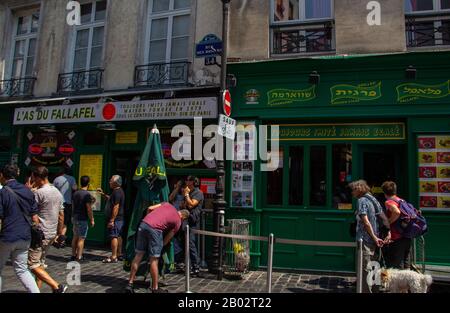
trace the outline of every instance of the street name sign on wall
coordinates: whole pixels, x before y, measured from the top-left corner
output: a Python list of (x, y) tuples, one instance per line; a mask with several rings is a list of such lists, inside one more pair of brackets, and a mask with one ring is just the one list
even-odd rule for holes
[(212, 34), (207, 34), (196, 46), (196, 57), (202, 58), (203, 57), (212, 57), (221, 55), (223, 50), (223, 42), (216, 35)]
[(168, 99), (138, 101), (116, 102), (82, 104), (51, 106), (27, 107), (15, 109), (13, 125), (20, 125), (52, 124), (63, 123), (98, 122), (128, 121), (149, 120), (176, 120), (191, 119), (194, 117), (201, 117), (205, 119), (212, 119), (218, 117), (217, 97), (204, 97), (202, 98)]

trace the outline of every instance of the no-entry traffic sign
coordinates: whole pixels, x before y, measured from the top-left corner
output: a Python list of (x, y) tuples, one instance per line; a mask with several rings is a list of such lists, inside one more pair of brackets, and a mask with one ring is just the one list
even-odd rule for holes
[(228, 89), (223, 92), (223, 109), (226, 116), (230, 117), (231, 115), (231, 95)]

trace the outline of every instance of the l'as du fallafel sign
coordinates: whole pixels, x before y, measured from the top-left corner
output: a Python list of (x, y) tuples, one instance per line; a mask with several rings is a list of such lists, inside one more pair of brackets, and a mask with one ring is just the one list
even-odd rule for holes
[(27, 107), (15, 109), (14, 120), (13, 125), (20, 125), (53, 124), (62, 123), (98, 122), (115, 121), (159, 120), (191, 119), (194, 117), (211, 118), (217, 118), (217, 98), (213, 97), (204, 97), (202, 98), (168, 99), (137, 101), (98, 103), (51, 106)]

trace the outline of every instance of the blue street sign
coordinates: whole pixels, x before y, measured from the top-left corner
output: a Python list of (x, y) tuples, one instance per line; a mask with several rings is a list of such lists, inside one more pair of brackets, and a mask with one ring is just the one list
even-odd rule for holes
[(209, 57), (218, 56), (222, 54), (223, 44), (221, 40), (217, 36), (213, 34), (210, 34), (206, 36), (196, 45), (196, 56), (199, 57)]

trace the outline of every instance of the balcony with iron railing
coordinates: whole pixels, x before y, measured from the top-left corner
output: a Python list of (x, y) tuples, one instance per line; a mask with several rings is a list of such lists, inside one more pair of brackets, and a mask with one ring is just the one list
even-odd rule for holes
[(406, 16), (406, 43), (408, 48), (433, 47), (443, 47), (450, 48), (450, 15), (445, 16), (428, 17), (416, 16)]
[(304, 23), (297, 25), (272, 25), (272, 56), (295, 55), (326, 54), (335, 53), (334, 40), (334, 29), (331, 21), (327, 21), (320, 23)]
[(0, 80), (0, 97), (32, 97), (33, 95), (34, 85), (37, 78), (31, 77), (27, 77), (23, 78), (15, 78), (7, 80)]
[(177, 61), (179, 62), (163, 63), (154, 63), (136, 66), (135, 70), (134, 85), (135, 88), (159, 88), (175, 86), (188, 86), (188, 78), (190, 62), (184, 61)]
[(93, 69), (88, 71), (78, 71), (70, 73), (64, 73), (59, 75), (58, 80), (58, 85), (57, 90), (59, 94), (74, 93), (87, 93), (94, 92), (98, 91), (102, 89), (103, 69)]

